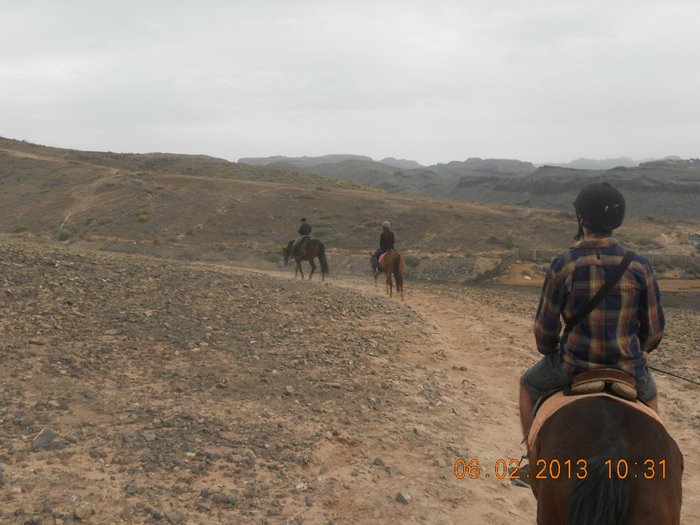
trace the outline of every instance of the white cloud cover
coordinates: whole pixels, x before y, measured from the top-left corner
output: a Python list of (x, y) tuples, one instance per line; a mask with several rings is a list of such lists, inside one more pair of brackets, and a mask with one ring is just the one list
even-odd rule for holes
[(539, 162), (624, 156), (641, 158), (671, 154), (697, 158), (700, 133), (700, 75), (695, 58), (700, 51), (699, 4), (694, 1), (520, 1), (337, 1), (283, 0), (215, 1), (11, 0), (0, 3), (0, 135), (54, 146), (112, 151), (204, 153), (231, 159), (248, 156), (348, 153), (409, 158), (427, 164), (477, 156), (511, 158)]

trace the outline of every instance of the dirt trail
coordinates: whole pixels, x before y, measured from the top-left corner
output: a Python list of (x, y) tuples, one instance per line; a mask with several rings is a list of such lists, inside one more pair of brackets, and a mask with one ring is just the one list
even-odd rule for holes
[[(468, 447), (466, 457), (451, 457), (450, 468), (459, 459), (478, 460), (482, 472), (478, 479), (457, 479), (450, 473), (455, 488), (463, 493), (458, 512), (480, 517), (482, 522), (488, 521), (495, 524), (511, 523), (514, 517), (534, 522), (535, 503), (529, 491), (514, 487), (506, 480), (497, 480), (496, 463), (509, 465), (521, 456), (523, 449), (521, 445), (517, 401), (517, 383), (520, 372), (536, 360), (536, 354), (531, 341), (531, 320), (480, 301), (481, 292), (475, 291), (447, 293), (444, 288), (412, 284), (404, 297), (408, 305), (428, 321), (438, 356), (428, 365), (429, 369), (445, 379), (445, 389), (452, 385), (460, 385), (451, 405), (460, 415), (458, 423), (441, 429), (433, 429), (436, 440), (465, 441)], [(367, 294), (377, 293), (372, 285), (356, 279), (347, 279), (334, 284), (350, 287)], [(430, 476), (429, 472), (415, 473)]]
[[(406, 303), (426, 320), (437, 347), (418, 353), (431, 356), (427, 365), (428, 370), (443, 378), (442, 389), (450, 392), (447, 400), (460, 417), (456, 423), (430, 429), (436, 442), (466, 442), (468, 454), (465, 460), (478, 459), (482, 470), (481, 478), (457, 480), (451, 473), (454, 512), (447, 512), (443, 505), (438, 514), (447, 517), (447, 522), (453, 522), (461, 513), (495, 524), (510, 523), (515, 515), (523, 522), (535, 522), (536, 505), (529, 491), (514, 487), (505, 480), (496, 479), (496, 461), (518, 459), (523, 449), (519, 442), (520, 434), (517, 401), (517, 380), (523, 370), (538, 359), (532, 332), (532, 321), (536, 305), (533, 301), (523, 304), (522, 297), (513, 297), (513, 303), (484, 289), (451, 290), (445, 287), (410, 283), (405, 298)], [(678, 442), (685, 456), (683, 523), (697, 523), (700, 518), (700, 481), (693, 474), (699, 466), (700, 443), (698, 439), (697, 388), (689, 387), (658, 373), (656, 378), (661, 394), (661, 413), (671, 433)], [(376, 291), (370, 279), (344, 278), (331, 281), (334, 285), (353, 289), (368, 295), (385, 293), (382, 285)], [(431, 466), (420, 469), (413, 465), (410, 472), (417, 478), (431, 479)], [(413, 355), (406, 360), (422, 361), (420, 356)], [(459, 458), (453, 456), (450, 467)]]
[[(391, 509), (397, 502), (382, 501), (380, 509), (358, 503), (372, 499), (372, 494), (393, 494), (402, 486), (412, 495), (411, 510), (391, 514), (409, 522), (462, 523), (468, 517), (495, 525), (510, 524), (515, 519), (534, 523), (536, 506), (529, 490), (513, 486), (507, 479), (497, 478), (522, 455), (517, 402), (517, 384), (520, 373), (538, 358), (531, 342), (531, 318), (500, 306), (508, 301), (504, 298), (489, 303), (482, 301), (489, 292), (479, 289), (451, 290), (447, 287), (411, 284), (405, 295), (405, 304), (423, 318), (433, 347), (405, 348), (396, 358), (403, 363), (411, 382), (417, 382), (419, 386), (407, 395), (406, 405), (420, 405), (422, 395), (429, 389), (434, 393), (434, 402), (422, 410), (408, 409), (399, 415), (401, 430), (416, 433), (422, 438), (411, 442), (397, 441), (388, 448), (381, 438), (374, 442), (370, 438), (362, 442), (362, 455), (370, 459), (377, 457), (400, 472), (399, 480), (375, 478), (362, 489), (354, 488), (356, 501), (345, 502), (345, 511), (352, 522), (383, 523), (391, 517), (381, 507)], [(326, 281), (327, 285), (354, 290), (366, 296), (386, 296), (382, 282), (376, 290), (370, 279), (344, 276)], [(478, 479), (457, 479), (454, 473), (455, 461), (477, 460), (481, 471)], [(316, 457), (317, 462), (328, 464), (354, 454), (353, 450), (330, 447)], [(374, 429), (377, 436), (393, 432), (393, 425), (388, 423)], [(287, 272), (264, 272), (275, 277), (290, 278)], [(232, 271), (249, 272), (252, 268), (240, 268)], [(321, 286), (315, 280), (309, 286)]]

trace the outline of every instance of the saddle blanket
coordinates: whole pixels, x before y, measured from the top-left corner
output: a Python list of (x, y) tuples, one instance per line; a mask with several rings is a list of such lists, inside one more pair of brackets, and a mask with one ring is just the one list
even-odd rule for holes
[(636, 409), (651, 417), (663, 425), (658, 414), (644, 403), (631, 401), (603, 392), (599, 392), (588, 394), (573, 395), (567, 396), (561, 391), (552, 395), (544, 401), (535, 415), (531, 425), (527, 440), (528, 451), (532, 450), (537, 438), (539, 431), (547, 419), (553, 415), (556, 411), (571, 403), (590, 397), (599, 397), (604, 396), (621, 403), (625, 403), (631, 407)]
[(386, 252), (380, 254), (378, 260), (378, 264), (381, 265), (382, 261), (386, 254)]

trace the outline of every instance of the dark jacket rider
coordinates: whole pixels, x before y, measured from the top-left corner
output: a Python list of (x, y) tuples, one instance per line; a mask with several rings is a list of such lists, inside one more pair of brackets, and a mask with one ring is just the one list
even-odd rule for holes
[(378, 266), (380, 255), (390, 250), (394, 250), (395, 237), (393, 231), (391, 231), (391, 226), (388, 221), (384, 221), (382, 225), (382, 231), (380, 235), (379, 243), (380, 247), (375, 251), (374, 256), (375, 260)]
[(300, 219), (301, 223), (298, 230), (299, 237), (295, 241), (292, 247), (292, 257), (296, 256), (296, 253), (303, 240), (308, 238), (312, 230), (310, 225), (305, 217)]

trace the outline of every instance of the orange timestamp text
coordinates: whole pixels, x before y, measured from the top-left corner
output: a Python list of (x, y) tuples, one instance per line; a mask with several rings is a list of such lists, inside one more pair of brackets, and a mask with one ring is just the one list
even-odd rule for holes
[[(478, 479), (483, 476), (487, 478), (493, 473), (497, 479), (508, 479), (512, 480), (526, 478), (527, 482), (533, 479), (541, 480), (550, 479), (586, 479), (589, 475), (589, 461), (585, 459), (539, 459), (525, 471), (520, 469), (522, 459), (508, 458), (498, 458), (493, 465), (493, 470), (485, 468), (477, 458), (456, 460), (454, 466), (454, 472), (457, 479)], [(602, 463), (608, 478), (625, 479), (629, 477), (645, 479), (666, 478), (666, 461), (651, 459), (632, 461), (624, 459), (608, 459)]]

